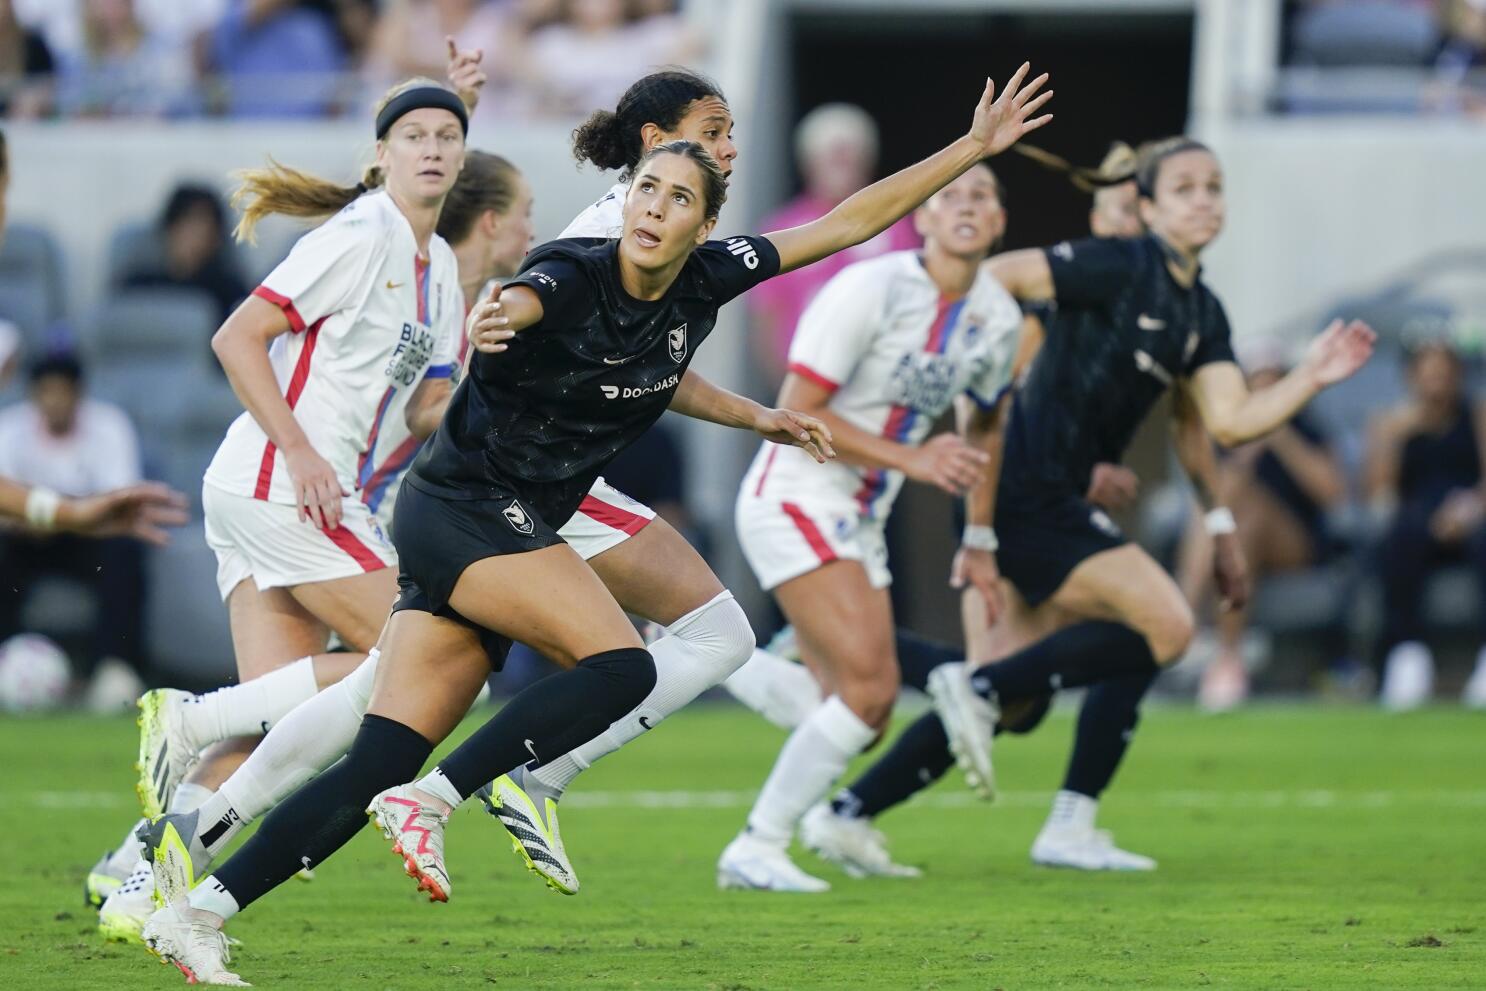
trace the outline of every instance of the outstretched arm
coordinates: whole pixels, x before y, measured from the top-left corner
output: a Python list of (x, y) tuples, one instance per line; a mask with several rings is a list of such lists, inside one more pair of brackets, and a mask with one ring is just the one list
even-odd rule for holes
[(752, 430), (771, 442), (801, 447), (820, 464), (836, 456), (831, 444), (832, 435), (828, 426), (818, 418), (786, 409), (769, 409), (753, 400), (717, 386), (694, 371), (687, 370), (670, 403), (670, 410), (689, 417), (729, 427)]
[(1223, 446), (1233, 446), (1260, 437), (1288, 421), (1320, 391), (1351, 376), (1369, 359), (1377, 335), (1361, 320), (1346, 324), (1337, 319), (1313, 342), (1304, 360), (1280, 381), (1251, 393), (1238, 366), (1230, 361), (1213, 362), (1199, 368), (1191, 380), (1189, 389), (1209, 433)]
[(21, 522), (40, 532), (61, 531), (96, 537), (125, 536), (158, 545), (164, 545), (169, 538), (165, 528), (179, 526), (187, 522), (186, 500), (181, 494), (162, 484), (149, 482), (129, 486), (91, 497), (68, 498), (43, 488), (26, 486), (0, 477), (0, 518)]
[(766, 234), (779, 252), (781, 274), (808, 264), (869, 239), (891, 226), (981, 159), (1001, 153), (1026, 134), (1051, 122), (1052, 114), (1028, 119), (1052, 97), (1052, 91), (1037, 95), (1048, 77), (1045, 73), (1023, 86), (1030, 65), (1024, 63), (1009, 81), (998, 100), (993, 82), (988, 79), (968, 133), (932, 156), (855, 193), (823, 217), (803, 226)]

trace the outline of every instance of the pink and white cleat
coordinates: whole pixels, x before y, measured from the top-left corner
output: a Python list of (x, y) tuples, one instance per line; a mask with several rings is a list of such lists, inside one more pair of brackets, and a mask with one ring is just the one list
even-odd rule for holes
[(451, 886), (447, 869), (444, 863), (444, 827), (448, 820), (448, 812), (439, 810), (418, 797), (418, 793), (411, 783), (386, 790), (373, 799), (366, 811), (373, 825), (393, 844), (392, 851), (403, 858), (406, 873), (417, 881), (419, 889), (427, 892), (431, 901), (447, 902)]

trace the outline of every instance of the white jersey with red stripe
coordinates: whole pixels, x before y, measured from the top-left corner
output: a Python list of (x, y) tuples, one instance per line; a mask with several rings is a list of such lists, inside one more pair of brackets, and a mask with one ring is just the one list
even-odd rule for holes
[[(365, 194), (297, 242), (290, 253), (253, 293), (284, 310), (293, 332), (275, 337), (268, 355), (281, 390), (316, 452), (333, 466), (343, 488), (375, 513), (384, 507), (418, 449), (404, 422), (407, 401), (422, 380), (453, 375), (462, 338), (464, 308), (453, 251), (438, 235), (431, 239), (427, 261), (419, 256), (412, 227), (384, 190)], [(230, 493), (292, 506), (296, 497), (282, 457), (251, 414), (245, 411), (230, 427), (204, 477), (207, 483)]]
[(582, 237), (614, 238), (621, 235), (623, 227), (623, 205), (631, 184), (622, 182), (614, 185), (605, 195), (581, 212), (559, 235), (559, 239)]
[[(789, 370), (832, 391), (828, 406), (838, 416), (867, 431), (907, 445), (919, 445), (956, 396), (964, 392), (985, 408), (995, 404), (1008, 386), (1022, 314), (1015, 299), (982, 266), (964, 298), (943, 297), (915, 251), (894, 252), (848, 266), (825, 285), (804, 312), (790, 348)], [(799, 448), (763, 444), (743, 483), (740, 498), (759, 498), (780, 503), (811, 496), (850, 500), (863, 518), (885, 519), (904, 480), (901, 472), (859, 467), (840, 461), (821, 466)]]

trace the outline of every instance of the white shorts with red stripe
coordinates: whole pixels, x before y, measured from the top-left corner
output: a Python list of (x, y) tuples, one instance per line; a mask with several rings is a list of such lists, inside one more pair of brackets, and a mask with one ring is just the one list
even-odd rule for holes
[(259, 590), (345, 578), (397, 565), (396, 553), (371, 511), (356, 498), (342, 499), (343, 519), (336, 531), (323, 531), (310, 522), (299, 520), (296, 507), (230, 493), (209, 483), (202, 486), (206, 541), (218, 557), (217, 581), (223, 601), (245, 579), (251, 578)]
[(883, 524), (878, 520), (863, 516), (855, 499), (824, 493), (790, 493), (788, 486), (770, 485), (766, 495), (755, 495), (752, 487), (744, 486), (734, 507), (737, 532), (744, 555), (765, 591), (836, 560), (856, 560), (864, 566), (873, 589), (890, 586), (891, 582)]
[(594, 483), (573, 516), (557, 530), (559, 534), (585, 561), (616, 546), (639, 532), (656, 516), (653, 510), (621, 493), (600, 477)]

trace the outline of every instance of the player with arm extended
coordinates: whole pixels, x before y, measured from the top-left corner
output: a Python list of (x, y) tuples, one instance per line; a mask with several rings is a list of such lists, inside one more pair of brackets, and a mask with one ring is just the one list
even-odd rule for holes
[[(722, 304), (779, 271), (803, 265), (871, 237), (978, 162), (1050, 118), (1029, 119), (1051, 94), (1035, 95), (1045, 76), (1023, 87), (1024, 65), (998, 100), (988, 84), (968, 133), (930, 158), (862, 191), (812, 225), (762, 236), (708, 241), (726, 190), (721, 170), (702, 148), (686, 141), (663, 145), (641, 161), (626, 203), (624, 236), (616, 241), (556, 241), (534, 253), (512, 288), (470, 314), (477, 354), (439, 429), (406, 479), (393, 532), (400, 554), (402, 591), (381, 642), (383, 654), (370, 708), (346, 758), (279, 805), (242, 849), (193, 889), (165, 863), (166, 906), (147, 923), (144, 935), (153, 950), (199, 980), (227, 983), (238, 979), (225, 970), (223, 922), (306, 865), (315, 865), (347, 842), (365, 813), (396, 843), (406, 865), (435, 898), (448, 893), (442, 834), (448, 809), (505, 768), (574, 749), (631, 710), (656, 687), (655, 665), (615, 599), (551, 526), (571, 515), (606, 462), (661, 415)], [(561, 662), (568, 669), (523, 691), (425, 777), (411, 782), (437, 743), (449, 733), (513, 638)]]

